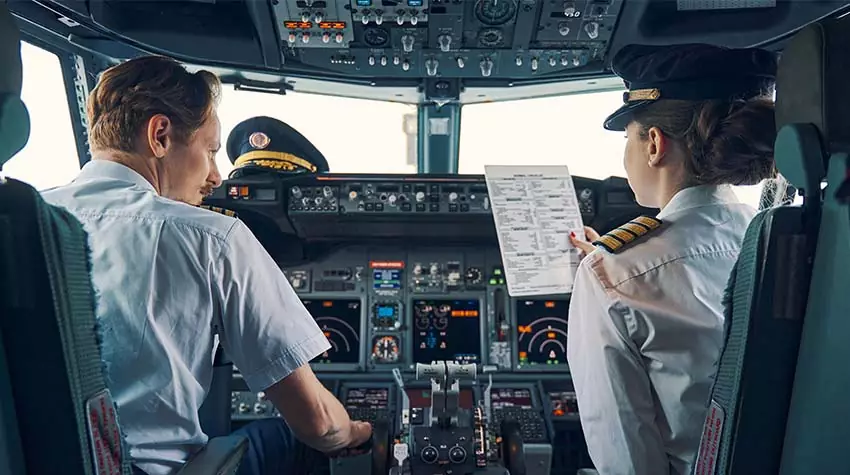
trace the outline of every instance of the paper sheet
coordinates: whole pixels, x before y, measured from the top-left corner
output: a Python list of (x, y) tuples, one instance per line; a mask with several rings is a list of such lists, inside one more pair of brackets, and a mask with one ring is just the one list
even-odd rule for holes
[(578, 251), (569, 241), (570, 232), (575, 232), (577, 236), (583, 236), (583, 225), (574, 184), (567, 166), (485, 166), (485, 175), (500, 246), (509, 295), (513, 297), (569, 293), (572, 289), (576, 270), (580, 261)]

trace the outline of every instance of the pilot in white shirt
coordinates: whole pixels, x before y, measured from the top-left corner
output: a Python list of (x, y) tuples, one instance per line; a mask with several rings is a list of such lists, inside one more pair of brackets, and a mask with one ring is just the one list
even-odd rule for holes
[[(82, 223), (89, 236), (93, 278), (108, 386), (118, 407), (118, 416), (137, 474), (164, 475), (175, 473), (208, 439), (199, 425), (198, 412), (211, 383), (215, 334), (253, 392), (263, 391), (283, 416), (244, 426), (239, 432), (249, 438), (249, 447), (237, 474), (306, 473), (312, 460), (300, 456), (295, 437), (319, 452), (332, 455), (367, 442), (372, 432), (369, 423), (351, 421), (341, 403), (317, 380), (308, 363), (331, 347), (329, 342), (266, 250), (241, 220), (194, 206), (222, 182), (214, 160), (220, 144), (220, 125), (214, 109), (218, 80), (209, 72), (189, 73), (177, 62), (164, 57), (144, 57), (122, 63), (104, 72), (88, 103), (93, 158), (71, 184), (42, 193), (47, 202), (67, 209)], [(248, 146), (273, 150), (286, 144), (271, 131), (248, 130), (242, 125), (233, 141), (237, 149)]]
[(601, 237), (588, 227), (586, 236), (594, 244), (572, 237), (573, 243), (587, 254), (578, 269), (569, 312), (568, 360), (578, 399), (579, 413), (592, 461), (601, 475), (688, 475), (699, 445), (709, 395), (724, 339), (723, 297), (730, 271), (737, 259), (745, 231), (756, 210), (739, 202), (730, 184), (753, 184), (774, 176), (773, 147), (775, 136), (773, 101), (767, 93), (773, 84), (777, 63), (772, 53), (755, 49), (731, 50), (705, 45), (689, 45), (657, 47), (632, 45), (618, 52), (612, 69), (626, 81), (625, 105), (605, 120), (606, 129), (626, 131), (625, 165), (631, 187), (641, 205), (662, 210), (656, 217), (640, 217)]

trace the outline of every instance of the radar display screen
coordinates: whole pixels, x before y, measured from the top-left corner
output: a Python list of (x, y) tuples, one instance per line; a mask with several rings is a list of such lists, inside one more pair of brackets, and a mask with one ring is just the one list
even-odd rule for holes
[(569, 307), (569, 299), (561, 300), (517, 300), (516, 305), (517, 329), (517, 346), (518, 366), (523, 367), (529, 367), (545, 365), (566, 365), (567, 327), (567, 322)]
[(353, 387), (347, 389), (345, 403), (346, 408), (350, 409), (355, 408), (363, 408), (386, 409), (388, 406), (389, 390), (386, 388), (373, 388)]
[(533, 406), (531, 390), (527, 388), (493, 388), (491, 392), (491, 405), (492, 409), (497, 409), (509, 407), (532, 408)]
[(360, 331), (362, 314), (361, 309), (361, 301), (357, 299), (317, 299), (303, 301), (304, 305), (313, 317), (331, 344), (331, 349), (315, 358), (312, 362), (323, 364), (343, 363), (354, 364), (360, 362)]
[(434, 299), (430, 300), (414, 300), (413, 305), (414, 314), (413, 337), (413, 355), (414, 363), (430, 363), (434, 361), (456, 361), (462, 363), (472, 363), (479, 362), (481, 350), (480, 337), (480, 302), (476, 300), (456, 299)]

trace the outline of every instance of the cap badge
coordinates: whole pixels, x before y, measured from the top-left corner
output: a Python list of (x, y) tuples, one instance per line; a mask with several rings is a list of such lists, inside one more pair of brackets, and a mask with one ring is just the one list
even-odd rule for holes
[(651, 89), (641, 89), (629, 91), (624, 95), (624, 102), (643, 101), (650, 100), (652, 101), (660, 99), (661, 95), (661, 91), (655, 87)]
[(271, 141), (269, 137), (265, 133), (261, 132), (255, 132), (250, 135), (249, 140), (249, 144), (255, 149), (264, 149), (269, 146)]

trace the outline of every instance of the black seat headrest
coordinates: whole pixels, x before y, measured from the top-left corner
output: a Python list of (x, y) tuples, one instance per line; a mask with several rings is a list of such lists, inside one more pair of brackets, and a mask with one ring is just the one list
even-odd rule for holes
[(850, 152), (850, 90), (847, 86), (850, 68), (850, 17), (837, 19), (828, 19), (808, 25), (794, 36), (784, 49), (780, 63), (777, 78), (776, 118), (778, 131), (787, 124), (813, 124), (819, 131), (826, 153)]
[(0, 167), (14, 155), (23, 148), (29, 137), (30, 128), (29, 115), (20, 97), (22, 86), (22, 67), (20, 33), (5, 2), (0, 0)]

